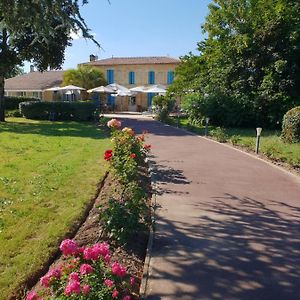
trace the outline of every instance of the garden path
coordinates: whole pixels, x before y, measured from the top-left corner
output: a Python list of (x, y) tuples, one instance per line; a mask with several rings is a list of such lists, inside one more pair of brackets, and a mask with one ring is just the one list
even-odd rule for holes
[(147, 141), (153, 145), (151, 158), (157, 183), (156, 208), (156, 223), (148, 277), (146, 300), (167, 299), (228, 299), (285, 300), (300, 299), (300, 181), (298, 177), (253, 156), (232, 148), (169, 126), (164, 125), (149, 118), (132, 116), (123, 120), (123, 125), (133, 127), (138, 133), (145, 129), (150, 132)]

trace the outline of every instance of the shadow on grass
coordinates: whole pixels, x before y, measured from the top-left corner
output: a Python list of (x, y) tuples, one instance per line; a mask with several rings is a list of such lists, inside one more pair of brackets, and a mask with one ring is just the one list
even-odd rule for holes
[(96, 123), (86, 122), (54, 122), (42, 121), (39, 123), (32, 123), (24, 121), (25, 122), (12, 122), (0, 123), (0, 133), (4, 132), (18, 134), (35, 134), (47, 136), (78, 137), (98, 139), (102, 139), (107, 137), (107, 134), (105, 130), (96, 127)]
[[(273, 206), (267, 206), (253, 198), (224, 194), (223, 196), (211, 198), (209, 202), (197, 204), (192, 204), (193, 210), (199, 212), (191, 220), (174, 222), (158, 216), (157, 221), (159, 229), (155, 238), (152, 256), (156, 259), (170, 262), (173, 269), (159, 267), (159, 264), (154, 264), (150, 279), (155, 284), (165, 280), (173, 282), (172, 294), (168, 294), (164, 289), (152, 294), (147, 300), (169, 298), (176, 294), (176, 299), (204, 299), (283, 300), (300, 299), (300, 211), (299, 207), (288, 206), (283, 202), (271, 201)], [(183, 287), (189, 286), (188, 290)]]

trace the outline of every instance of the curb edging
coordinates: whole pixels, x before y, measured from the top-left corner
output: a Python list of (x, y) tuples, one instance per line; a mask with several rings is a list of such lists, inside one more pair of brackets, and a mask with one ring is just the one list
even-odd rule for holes
[(155, 185), (156, 179), (155, 181), (153, 170), (153, 166), (149, 160), (147, 157), (145, 161), (149, 164), (149, 168), (148, 168), (151, 181), (152, 196), (151, 199), (151, 223), (148, 241), (147, 246), (146, 255), (144, 265), (142, 278), (140, 287), (139, 292), (139, 299), (141, 300), (145, 300), (147, 296), (148, 283), (150, 272), (150, 263), (152, 255), (152, 250), (154, 237), (155, 227), (155, 214), (156, 192)]

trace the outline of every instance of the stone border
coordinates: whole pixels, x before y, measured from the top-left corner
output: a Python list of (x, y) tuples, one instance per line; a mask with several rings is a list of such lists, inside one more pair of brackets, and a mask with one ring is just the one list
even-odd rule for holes
[(152, 250), (154, 237), (155, 227), (155, 217), (156, 195), (156, 188), (155, 190), (156, 180), (153, 171), (153, 166), (147, 157), (144, 161), (149, 164), (149, 176), (151, 180), (151, 188), (152, 192), (151, 203), (151, 223), (149, 235), (146, 252), (146, 255), (144, 263), (143, 274), (140, 287), (139, 294), (139, 299), (146, 299), (147, 295), (148, 281), (150, 273), (150, 262), (152, 255)]

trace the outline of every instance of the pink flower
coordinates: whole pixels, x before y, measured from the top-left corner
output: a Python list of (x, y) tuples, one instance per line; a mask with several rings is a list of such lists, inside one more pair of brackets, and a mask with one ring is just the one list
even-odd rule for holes
[(107, 126), (110, 128), (112, 128), (117, 129), (121, 127), (121, 122), (115, 119), (111, 119), (111, 120), (107, 122)]
[(49, 284), (51, 279), (50, 275), (49, 277), (47, 273), (46, 275), (40, 278), (40, 284), (44, 287), (48, 288), (49, 286)]
[(90, 290), (90, 286), (86, 284), (84, 285), (83, 285), (82, 289), (82, 293), (85, 295), (89, 294)]
[(83, 275), (89, 274), (93, 272), (93, 267), (91, 265), (87, 264), (82, 264), (80, 267), (80, 274)]
[(108, 264), (109, 264), (111, 258), (109, 254), (108, 254), (104, 257), (104, 261)]
[(84, 259), (89, 260), (98, 260), (102, 255), (103, 259), (106, 255), (109, 255), (109, 245), (106, 243), (98, 243), (90, 247), (85, 249), (83, 255), (84, 255)]
[(75, 241), (69, 239), (65, 239), (67, 240), (62, 241), (59, 248), (65, 256), (72, 255), (76, 255), (78, 251), (78, 247)]
[(72, 281), (69, 281), (64, 290), (64, 294), (67, 296), (68, 296), (73, 293), (78, 295), (79, 293), (80, 295), (80, 282), (75, 280), (70, 280)]
[(26, 296), (26, 300), (42, 300), (42, 298), (39, 298), (35, 291), (33, 290), (29, 292), (28, 292)]
[(130, 300), (130, 297), (131, 296), (127, 295), (123, 297), (123, 300)]
[(111, 288), (114, 284), (114, 282), (113, 281), (109, 279), (105, 279), (104, 281), (104, 285), (108, 287), (109, 288)]
[(40, 278), (40, 284), (45, 287), (48, 288), (50, 284), (53, 279), (59, 279), (61, 276), (61, 267), (58, 267), (54, 269), (50, 269), (47, 273), (47, 274)]
[(114, 262), (111, 267), (112, 273), (114, 275), (119, 276), (117, 277), (122, 277), (126, 275), (126, 269), (118, 263), (116, 262)]
[(118, 297), (119, 292), (115, 289), (112, 294), (112, 298), (114, 299)]
[(130, 285), (134, 285), (135, 283), (135, 278), (134, 277), (130, 277)]
[(72, 281), (79, 281), (80, 280), (79, 277), (78, 273), (74, 272), (72, 272), (69, 276), (69, 280)]
[(84, 249), (83, 256), (85, 260), (92, 260), (93, 258), (93, 249), (90, 247), (88, 247)]
[(47, 274), (52, 278), (54, 277), (58, 279), (61, 277), (61, 267), (58, 267), (54, 269), (50, 269)]
[(109, 245), (107, 243), (103, 242), (104, 243), (98, 243), (93, 246), (93, 250), (96, 257), (99, 258), (99, 256), (102, 256), (103, 258), (107, 255), (109, 255)]

